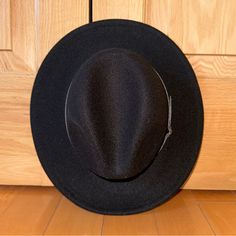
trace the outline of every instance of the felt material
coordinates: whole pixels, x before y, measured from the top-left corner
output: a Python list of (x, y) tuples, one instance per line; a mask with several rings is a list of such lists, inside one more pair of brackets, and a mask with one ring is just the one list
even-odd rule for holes
[[(106, 20), (86, 25), (73, 31), (60, 40), (49, 53), (42, 64), (36, 78), (32, 93), (31, 104), (31, 124), (33, 137), (38, 156), (45, 171), (56, 187), (68, 198), (80, 206), (89, 210), (105, 214), (130, 214), (144, 211), (152, 208), (167, 200), (177, 192), (189, 175), (196, 161), (201, 144), (203, 128), (203, 109), (200, 91), (195, 75), (189, 63), (183, 53), (169, 38), (159, 31), (145, 24), (124, 20)], [(148, 141), (144, 149), (131, 148), (132, 155), (127, 154), (128, 161), (123, 164), (124, 169), (116, 171), (114, 160), (122, 163), (124, 151), (115, 140), (120, 130), (128, 129), (128, 137), (118, 137), (122, 144), (128, 144), (132, 142), (131, 138), (137, 137), (137, 144)], [(153, 158), (152, 153), (160, 147), (164, 132), (167, 128), (166, 101), (160, 81), (161, 78), (171, 99), (171, 127), (172, 133), (168, 138), (159, 152)], [(139, 104), (145, 101), (144, 94), (152, 103), (143, 105), (148, 108), (146, 118), (151, 117), (151, 125), (145, 120), (138, 121), (143, 106)], [(95, 149), (89, 149), (91, 137), (95, 137), (98, 145), (104, 151), (98, 154)], [(126, 121), (121, 125), (112, 114), (116, 116), (119, 112), (123, 112), (127, 108)], [(119, 92), (124, 93), (122, 97), (129, 103), (123, 102), (116, 104), (112, 101), (106, 101), (110, 98), (116, 100)], [(108, 80), (111, 68), (118, 72), (113, 79)], [(108, 49), (121, 53), (119, 59), (112, 56)], [(153, 139), (144, 134), (150, 126), (154, 129), (150, 131)], [(105, 67), (106, 56), (111, 59), (107, 67), (101, 68), (100, 64)], [(135, 76), (120, 75), (126, 70)], [(141, 83), (149, 87), (147, 91), (142, 91)], [(112, 172), (104, 166), (110, 161)], [(128, 167), (131, 162), (138, 163), (136, 167)], [(132, 123), (128, 115), (132, 114), (134, 124), (125, 126)], [(106, 131), (104, 136), (99, 122)], [(95, 136), (89, 136), (88, 130), (92, 131)], [(135, 134), (135, 130), (141, 130), (141, 134)], [(111, 147), (106, 146), (111, 138)], [(112, 131), (106, 121), (111, 122)], [(150, 151), (151, 155), (145, 153), (145, 149)], [(86, 114), (87, 110), (90, 114), (87, 120)], [(86, 135), (82, 135), (81, 130), (86, 131)], [(72, 108), (79, 105), (78, 111)], [(73, 127), (73, 118), (77, 126)], [(104, 72), (104, 76), (100, 74), (100, 70)], [(153, 70), (159, 72), (155, 76)], [(163, 126), (159, 126), (158, 122), (162, 122)], [(115, 89), (118, 84), (122, 87)], [(129, 66), (125, 67), (125, 60)], [(143, 158), (141, 154), (145, 155), (147, 159)], [(139, 157), (137, 162), (134, 157)], [(113, 89), (113, 81), (116, 86)], [(108, 112), (101, 110), (106, 108)], [(82, 152), (78, 151), (82, 146)], [(128, 89), (126, 94), (124, 88)]]
[(168, 113), (168, 104), (167, 95), (164, 87), (158, 75), (148, 62), (138, 55), (127, 50), (114, 48), (101, 51), (97, 53), (80, 67), (73, 79), (69, 89), (66, 101), (66, 118), (67, 130), (70, 140), (77, 152), (78, 157), (86, 167), (98, 175), (108, 179), (114, 179), (119, 180), (133, 177), (143, 171), (151, 163), (161, 146), (167, 133)]

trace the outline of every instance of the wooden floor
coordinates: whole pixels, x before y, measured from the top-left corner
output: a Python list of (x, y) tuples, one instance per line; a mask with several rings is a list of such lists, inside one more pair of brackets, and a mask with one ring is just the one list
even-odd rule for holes
[(24, 187), (0, 186), (0, 235), (236, 235), (236, 192), (228, 191), (195, 191), (185, 190), (176, 195), (173, 199), (161, 206), (153, 210), (139, 214), (127, 216), (105, 216), (87, 211), (76, 206), (65, 198), (53, 187)]

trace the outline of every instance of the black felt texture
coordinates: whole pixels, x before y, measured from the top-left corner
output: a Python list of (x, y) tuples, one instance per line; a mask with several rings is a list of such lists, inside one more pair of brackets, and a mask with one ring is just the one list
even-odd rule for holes
[[(105, 214), (129, 214), (141, 212), (152, 208), (167, 200), (177, 192), (189, 175), (196, 161), (201, 144), (203, 128), (203, 107), (199, 87), (194, 73), (188, 61), (182, 52), (169, 38), (159, 31), (145, 24), (124, 20), (106, 20), (86, 25), (71, 32), (56, 44), (46, 57), (39, 70), (33, 88), (31, 102), (31, 124), (33, 137), (38, 156), (45, 171), (56, 187), (68, 198), (78, 205), (89, 210)], [(89, 81), (78, 77), (82, 65), (88, 66), (91, 57), (102, 50), (119, 48), (133, 53), (144, 60), (142, 64), (137, 57), (133, 60), (137, 65), (141, 63), (136, 69), (147, 73), (140, 81), (153, 86), (146, 95), (154, 103), (148, 105), (150, 110), (162, 102), (163, 107), (159, 106), (157, 111), (149, 111), (147, 116), (161, 112), (163, 116), (158, 117), (164, 122), (159, 134), (151, 132), (150, 145), (146, 145), (148, 150), (155, 150), (160, 144), (159, 138), (166, 127), (166, 113), (163, 90), (159, 83), (152, 80), (155, 76), (149, 76), (151, 66), (158, 72), (164, 83), (172, 102), (172, 117), (171, 121), (172, 133), (161, 150), (153, 159), (149, 154), (147, 160), (143, 159), (136, 168), (130, 169), (126, 163), (123, 171), (111, 172), (101, 164), (99, 169), (94, 164), (94, 159), (99, 158), (86, 147), (80, 155), (79, 150), (75, 151), (68, 136), (67, 127), (70, 123), (65, 121), (66, 114), (75, 104), (79, 105), (82, 100), (69, 103), (66, 110), (66, 97), (70, 98), (69, 88), (75, 81), (74, 91), (71, 95)], [(89, 95), (90, 100), (85, 101), (88, 110), (92, 111), (92, 105), (99, 111), (99, 104), (94, 104), (95, 100), (102, 97), (95, 92), (102, 93), (102, 88), (92, 89), (93, 96)], [(112, 118), (108, 112), (98, 117), (94, 115), (92, 120), (100, 120), (104, 122), (103, 117), (111, 122)], [(92, 123), (91, 130), (96, 132), (98, 138), (102, 136), (99, 124)], [(105, 163), (109, 160), (109, 154), (115, 155), (113, 150), (103, 151)], [(89, 84), (88, 90), (79, 92), (86, 92), (99, 85), (99, 83)], [(86, 117), (80, 118), (79, 114), (74, 114), (77, 120), (87, 122)], [(152, 119), (154, 125), (158, 131), (157, 116)], [(132, 91), (132, 86), (126, 87), (131, 91), (132, 99), (136, 91)], [(142, 96), (137, 96), (137, 103), (142, 102)], [(134, 177), (125, 181), (118, 180), (130, 176)], [(136, 109), (140, 109), (140, 105), (132, 101)], [(115, 159), (122, 160), (122, 151)], [(101, 147), (105, 148), (101, 140), (97, 139)], [(104, 68), (105, 74), (109, 74), (109, 68)], [(87, 150), (89, 163), (85, 164)], [(106, 143), (111, 133), (107, 132), (106, 137)], [(90, 65), (89, 72), (97, 66)], [(130, 158), (131, 163), (135, 156), (126, 155)], [(75, 145), (81, 146), (75, 137)], [(144, 166), (151, 162), (147, 168), (143, 170)], [(132, 113), (131, 109), (128, 105), (128, 112)], [(140, 69), (143, 64), (146, 70)], [(113, 107), (107, 110), (114, 112)], [(123, 111), (119, 105), (117, 110)], [(145, 125), (141, 130), (145, 133)], [(150, 138), (144, 135), (146, 141)], [(132, 130), (130, 137), (134, 137)], [(108, 178), (101, 178), (98, 174)], [(152, 94), (155, 89), (157, 94)], [(83, 142), (87, 145), (86, 138)], [(97, 78), (101, 78), (99, 72)], [(120, 79), (118, 75), (116, 83)], [(127, 86), (126, 82), (121, 86)], [(144, 120), (139, 124), (145, 124)], [(105, 122), (101, 126), (106, 127)], [(135, 154), (145, 151), (141, 150)], [(106, 80), (102, 81), (107, 85)], [(156, 138), (157, 143), (153, 142)]]
[(80, 67), (74, 77), (68, 91), (66, 102), (66, 118), (67, 130), (70, 140), (77, 152), (78, 157), (84, 165), (96, 174), (106, 179), (121, 180), (131, 178), (139, 174), (150, 165), (161, 146), (167, 133), (168, 121), (168, 101), (166, 92), (161, 80), (156, 72), (148, 62), (138, 55), (127, 50), (114, 48), (101, 51), (97, 53)]

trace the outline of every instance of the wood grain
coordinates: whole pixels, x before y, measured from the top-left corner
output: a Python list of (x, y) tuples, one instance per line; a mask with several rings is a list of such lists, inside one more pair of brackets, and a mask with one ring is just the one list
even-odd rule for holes
[(80, 208), (68, 200), (63, 198), (58, 207), (46, 230), (45, 235), (81, 235), (101, 235), (101, 230), (103, 219), (103, 215), (93, 213)]
[(19, 193), (22, 189), (24, 187), (7, 186), (0, 186), (0, 215), (4, 213), (4, 212), (11, 204), (13, 200)]
[(155, 220), (154, 211), (150, 211), (146, 212), (134, 215), (122, 216), (104, 216), (104, 221), (103, 226), (102, 235), (157, 235), (157, 230)]
[(205, 189), (224, 190), (235, 189), (235, 171), (236, 165), (235, 160), (220, 159), (214, 158), (216, 159), (207, 159), (205, 160), (200, 156), (196, 166), (191, 176), (187, 182), (184, 186), (185, 189)]
[(12, 51), (8, 51), (2, 50), (4, 51), (0, 51), (0, 75), (5, 75), (14, 74), (18, 75), (19, 74), (34, 74), (31, 68), (26, 64), (22, 58), (18, 56)]
[(235, 218), (236, 212), (236, 203), (234, 202), (229, 203), (221, 202), (213, 203), (215, 202), (209, 202), (207, 203), (205, 202), (200, 204), (200, 206), (206, 216), (209, 223), (216, 234), (228, 235), (229, 234), (236, 234), (236, 226), (235, 228), (236, 222), (236, 216)]
[(236, 4), (235, 0), (229, 0), (225, 1), (217, 0), (212, 1), (198, 0), (180, 0), (176, 1), (172, 0), (147, 0), (145, 7), (146, 12), (145, 17), (145, 22), (157, 28), (172, 38), (180, 47), (185, 53), (210, 54), (221, 54), (236, 55), (236, 46), (235, 42), (236, 38), (236, 30), (234, 22), (236, 21)]
[(50, 0), (42, 0), (38, 1), (39, 15), (39, 30), (38, 34), (39, 39), (38, 58), (38, 65), (40, 64), (48, 52), (56, 42), (66, 34), (78, 27), (84, 24), (88, 23), (88, 0), (62, 0), (58, 1)]
[(236, 79), (236, 56), (217, 56), (213, 55), (209, 56), (205, 55), (187, 55), (187, 57), (191, 64), (198, 78), (202, 78), (221, 79)]
[(95, 0), (93, 6), (94, 20), (98, 20), (112, 18), (120, 18), (134, 20), (149, 24), (162, 31), (173, 39), (185, 53), (206, 54), (221, 54), (236, 55), (236, 46), (235, 42), (236, 38), (236, 30), (234, 22), (236, 21), (235, 10), (236, 12), (236, 2), (233, 0), (222, 1), (218, 0), (211, 1), (199, 0), (137, 0), (139, 1), (131, 0), (127, 1), (123, 0)]
[(31, 68), (33, 72), (36, 68), (36, 36), (37, 38), (36, 29), (36, 14), (35, 9), (36, 9), (34, 0), (29, 0), (22, 2), (22, 0), (11, 0), (11, 8), (12, 24), (11, 28), (13, 40), (12, 49), (14, 53), (17, 57), (22, 58), (22, 61), (30, 68)]
[(1, 0), (0, 3), (0, 35), (1, 33), (0, 42), (0, 49), (10, 50), (11, 48), (11, 30), (10, 13), (10, 0)]
[(217, 189), (235, 189), (236, 183), (235, 169), (236, 165), (235, 155), (236, 151), (236, 122), (235, 118), (236, 114), (236, 93), (232, 92), (236, 90), (236, 79), (228, 79), (198, 78), (203, 97), (204, 109), (204, 134), (199, 159), (192, 175), (186, 184), (184, 188)]
[(93, 0), (93, 21), (97, 21), (102, 19), (119, 18), (134, 20), (142, 22), (144, 19), (145, 8), (144, 1), (142, 0)]
[(216, 190), (218, 191), (212, 190), (214, 191), (206, 190), (200, 190), (202, 191), (194, 190), (196, 191), (191, 191), (191, 193), (197, 201), (202, 202), (202, 201), (206, 202), (236, 202), (236, 195), (232, 193), (234, 192), (228, 191), (224, 191)]
[(185, 190), (181, 191), (174, 197), (159, 207), (141, 214), (137, 214), (128, 216), (105, 216), (84, 210), (65, 199), (55, 188), (41, 187), (28, 187), (0, 186), (0, 234), (3, 235), (128, 235), (212, 235), (236, 235), (235, 221), (236, 207), (236, 193), (229, 191), (201, 191)]
[(12, 201), (10, 205), (0, 216), (1, 227), (0, 228), (0, 234), (20, 235), (24, 234), (27, 235), (43, 234), (47, 226), (49, 221), (53, 214), (60, 199), (61, 195), (55, 189), (51, 188), (32, 187), (27, 189), (23, 189)]
[(30, 76), (20, 76), (12, 75), (4, 76), (0, 75), (0, 114), (1, 112), (0, 120), (0, 134), (1, 132), (0, 141), (0, 184), (18, 184), (41, 185), (41, 179), (42, 169), (40, 165), (34, 148), (30, 126), (29, 107), (31, 90), (34, 78)]
[(20, 1), (22, 0), (9, 0), (10, 7), (9, 12), (10, 10), (11, 21), (11, 25), (10, 29), (11, 35), (11, 51), (7, 51), (3, 50), (0, 51), (0, 73), (8, 74), (6, 73), (28, 74), (32, 73), (35, 69), (36, 63), (36, 25), (35, 0)]
[(181, 192), (169, 201), (159, 207), (155, 209), (156, 222), (158, 230), (158, 234), (163, 235), (214, 235), (214, 234), (209, 225), (207, 221), (203, 216), (201, 211), (196, 202), (187, 200), (186, 201)]

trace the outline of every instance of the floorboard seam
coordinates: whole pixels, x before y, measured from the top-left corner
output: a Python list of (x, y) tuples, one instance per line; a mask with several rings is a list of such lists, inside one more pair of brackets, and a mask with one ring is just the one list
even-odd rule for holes
[(102, 223), (101, 227), (101, 231), (100, 235), (102, 236), (103, 234), (103, 228), (105, 215), (103, 215)]
[(209, 221), (202, 208), (201, 207), (200, 203), (198, 201), (197, 205), (199, 208), (203, 216), (207, 222), (212, 231), (215, 236), (216, 234), (216, 233), (213, 228)]
[(42, 235), (45, 235), (46, 232), (48, 227), (50, 224), (56, 212), (56, 211), (58, 208), (63, 198), (63, 197), (62, 195), (58, 201), (58, 203), (55, 208), (50, 218), (47, 223), (43, 232), (42, 231)]

